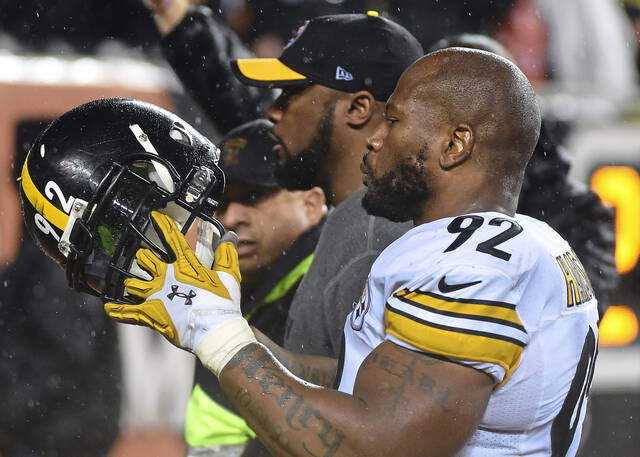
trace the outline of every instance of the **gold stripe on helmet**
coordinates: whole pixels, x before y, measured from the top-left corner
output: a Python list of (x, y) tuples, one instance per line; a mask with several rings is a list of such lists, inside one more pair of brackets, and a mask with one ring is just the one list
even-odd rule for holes
[(59, 229), (64, 231), (68, 222), (69, 216), (55, 206), (43, 195), (42, 195), (33, 182), (29, 174), (28, 167), (29, 152), (23, 166), (21, 176), (21, 182), (22, 190), (28, 200), (38, 213), (39, 213), (49, 222)]

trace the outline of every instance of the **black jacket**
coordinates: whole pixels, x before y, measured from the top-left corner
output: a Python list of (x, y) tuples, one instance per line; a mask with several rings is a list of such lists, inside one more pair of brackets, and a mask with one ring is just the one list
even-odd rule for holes
[(268, 108), (275, 98), (273, 91), (244, 85), (233, 74), (230, 68), (231, 59), (254, 57), (235, 34), (206, 7), (191, 6), (185, 19), (169, 34), (163, 38), (161, 44), (164, 55), (187, 90), (200, 105), (220, 132), (224, 133), (244, 123), (264, 116)]

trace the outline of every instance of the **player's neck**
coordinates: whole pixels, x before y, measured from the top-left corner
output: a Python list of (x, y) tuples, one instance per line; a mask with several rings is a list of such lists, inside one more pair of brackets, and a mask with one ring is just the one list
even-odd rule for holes
[(425, 202), (420, 213), (413, 219), (414, 225), (418, 225), (449, 217), (453, 217), (466, 214), (484, 212), (498, 212), (510, 216), (514, 216), (517, 208), (517, 197), (515, 200), (507, 198), (496, 198), (491, 196), (485, 197), (477, 196), (474, 200), (469, 200), (469, 195), (475, 195), (472, 193), (460, 193), (454, 196), (447, 195), (448, 198), (437, 200), (432, 200)]

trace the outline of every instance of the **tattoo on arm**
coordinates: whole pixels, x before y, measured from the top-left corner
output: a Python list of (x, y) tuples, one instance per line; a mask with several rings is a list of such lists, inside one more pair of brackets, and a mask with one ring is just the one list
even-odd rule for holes
[[(392, 403), (389, 412), (393, 417), (397, 412), (398, 408), (411, 402), (417, 400), (407, 398), (404, 394), (407, 387), (411, 385), (417, 385), (420, 391), (424, 393), (430, 400), (435, 402), (445, 413), (451, 411), (445, 404), (451, 393), (450, 388), (438, 386), (435, 380), (427, 374), (423, 372), (419, 372), (420, 367), (442, 364), (442, 360), (430, 357), (418, 352), (411, 355), (409, 362), (400, 362), (393, 358), (387, 356), (374, 353), (363, 363), (362, 368), (369, 368), (376, 367), (399, 379), (399, 384), (387, 387), (387, 392), (391, 393)], [(402, 351), (400, 347), (393, 345), (395, 351)], [(403, 350), (405, 355), (406, 358), (406, 350)]]
[[(243, 387), (227, 392), (249, 423), (258, 433), (268, 446), (278, 448), (284, 453), (297, 451), (311, 457), (331, 457), (341, 453), (349, 453), (350, 443), (340, 422), (316, 403), (318, 396), (305, 389), (301, 389), (260, 346), (247, 345), (231, 360), (225, 369), (234, 369), (234, 376), (246, 377), (250, 382), (240, 382)], [(369, 380), (378, 379), (384, 382), (370, 382), (374, 392), (385, 394), (376, 398), (377, 407), (384, 408), (386, 417), (399, 421), (415, 402), (429, 402), (444, 413), (450, 413), (454, 407), (451, 401), (452, 391), (438, 379), (436, 366), (448, 362), (419, 352), (413, 352), (393, 344), (390, 350), (376, 351), (370, 354), (361, 366), (361, 371), (372, 370), (366, 375)], [(266, 397), (273, 400), (265, 402)]]
[(228, 364), (229, 368), (240, 367), (246, 376), (258, 382), (262, 394), (273, 397), (284, 412), (284, 424), (280, 425), (278, 421), (274, 421), (260, 405), (260, 401), (254, 401), (253, 395), (244, 388), (238, 388), (234, 395), (236, 404), (252, 417), (278, 445), (286, 448), (289, 443), (289, 431), (295, 432), (304, 429), (315, 429), (317, 439), (311, 443), (304, 439), (301, 443), (302, 448), (312, 457), (330, 457), (335, 455), (339, 449), (345, 433), (337, 428), (324, 416), (322, 412), (305, 399), (304, 395), (297, 393), (287, 384), (287, 378), (278, 370), (273, 367), (270, 356), (262, 351), (257, 351), (255, 347), (247, 346), (238, 353)]

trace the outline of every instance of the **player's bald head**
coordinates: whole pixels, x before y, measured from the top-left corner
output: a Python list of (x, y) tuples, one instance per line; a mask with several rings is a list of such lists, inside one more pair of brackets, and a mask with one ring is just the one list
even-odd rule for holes
[(403, 85), (415, 100), (424, 103), (427, 111), (431, 108), (436, 109), (443, 117), (442, 121), (451, 125), (466, 124), (473, 129), (475, 146), (482, 151), (479, 161), (512, 173), (522, 171), (537, 142), (540, 126), (540, 114), (533, 88), (524, 74), (509, 60), (488, 52), (464, 48), (447, 48), (427, 55), (415, 62), (404, 74), (399, 85)]

